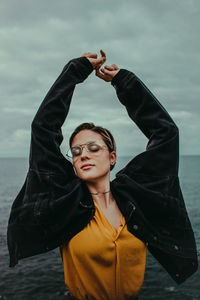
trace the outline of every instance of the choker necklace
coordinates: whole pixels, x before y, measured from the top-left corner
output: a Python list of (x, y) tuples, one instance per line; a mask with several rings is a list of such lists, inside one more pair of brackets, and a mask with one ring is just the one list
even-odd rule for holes
[(92, 194), (96, 194), (94, 195), (100, 194), (104, 194), (110, 192), (110, 189), (109, 191), (103, 192), (92, 193), (90, 192)]

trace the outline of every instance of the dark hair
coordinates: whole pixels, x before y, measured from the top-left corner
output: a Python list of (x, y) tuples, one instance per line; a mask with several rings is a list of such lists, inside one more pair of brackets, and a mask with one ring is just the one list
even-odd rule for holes
[[(72, 142), (75, 136), (81, 131), (87, 129), (85, 130), (90, 130), (100, 134), (108, 148), (109, 152), (116, 151), (116, 144), (113, 136), (109, 130), (100, 126), (93, 125), (95, 124), (91, 122), (89, 123), (83, 123), (76, 127), (74, 131), (71, 135), (69, 141), (69, 145), (71, 149)], [(110, 166), (110, 170), (112, 170), (114, 168), (115, 164)]]

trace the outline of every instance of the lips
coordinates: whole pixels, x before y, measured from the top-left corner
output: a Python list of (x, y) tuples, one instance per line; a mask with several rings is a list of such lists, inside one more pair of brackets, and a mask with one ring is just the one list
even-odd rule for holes
[(88, 167), (94, 166), (94, 164), (85, 164), (81, 166), (81, 169)]

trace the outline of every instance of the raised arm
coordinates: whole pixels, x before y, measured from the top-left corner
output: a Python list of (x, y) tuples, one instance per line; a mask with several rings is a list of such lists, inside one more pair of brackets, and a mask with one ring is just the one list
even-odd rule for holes
[[(61, 155), (60, 146), (63, 138), (61, 130), (61, 127), (68, 113), (75, 85), (85, 80), (90, 73), (98, 66), (98, 67), (106, 60), (102, 52), (102, 58), (97, 58), (97, 54), (85, 53), (81, 57), (70, 60), (58, 78), (53, 85), (40, 106), (33, 120), (32, 125), (31, 145), (30, 154), (30, 167), (24, 183), (12, 205), (8, 222), (7, 237), (8, 248), (10, 257), (10, 267), (15, 266), (19, 259), (47, 251), (56, 247), (61, 241), (63, 237), (61, 232), (64, 226), (65, 232), (69, 232), (69, 227), (70, 219), (76, 211), (80, 199), (76, 192), (78, 185), (77, 181), (72, 183), (75, 176), (72, 164)], [(54, 235), (54, 243), (49, 242)], [(66, 212), (70, 212), (67, 216), (66, 218)], [(61, 235), (58, 240), (58, 233)]]
[(139, 238), (147, 242), (148, 248), (153, 255), (177, 283), (181, 283), (197, 270), (198, 265), (197, 250), (193, 230), (188, 216), (179, 182), (178, 173), (179, 149), (179, 139), (178, 128), (168, 113), (165, 109), (137, 76), (128, 70), (120, 69), (115, 65), (112, 65), (96, 70), (96, 75), (106, 81), (111, 82), (115, 89), (120, 102), (125, 106), (129, 116), (133, 120), (148, 139), (146, 150), (132, 159), (125, 167), (116, 174), (116, 178), (112, 181), (112, 185), (119, 207), (124, 207), (124, 203), (127, 203), (127, 210), (132, 209), (127, 222), (130, 231)]
[(30, 152), (30, 168), (38, 172), (58, 172), (67, 174), (69, 177), (74, 175), (74, 171), (72, 165), (62, 154), (60, 150), (60, 145), (63, 139), (61, 128), (65, 120), (68, 113), (73, 93), (76, 85), (84, 81), (96, 66), (101, 66), (105, 60), (105, 56), (102, 54), (101, 58), (97, 59), (97, 54), (85, 53), (81, 57), (70, 60), (47, 94), (40, 106), (33, 120), (32, 125), (31, 143)]
[(47, 94), (40, 106), (32, 122), (32, 126), (30, 154), (29, 163), (30, 161), (30, 168), (39, 172), (56, 172), (65, 173), (67, 172), (72, 174), (73, 170), (72, 164), (63, 156), (60, 150), (60, 145), (63, 139), (61, 128), (65, 120), (68, 113), (72, 97), (76, 84), (83, 82), (93, 70), (92, 64), (90, 62), (86, 57), (80, 57), (75, 59), (70, 60)]
[(148, 142), (145, 151), (135, 157), (126, 167), (124, 171), (141, 173), (142, 174), (157, 176), (173, 176), (178, 174), (179, 146), (179, 142), (178, 129), (176, 125), (165, 109), (137, 76), (131, 72), (124, 69), (121, 69), (118, 73), (112, 80), (111, 84), (115, 87), (120, 102), (125, 106), (129, 116), (133, 120), (148, 139)]
[(125, 106), (129, 116), (133, 120), (148, 139), (146, 150), (132, 159), (124, 169), (119, 172), (129, 175), (132, 173), (143, 174), (150, 176), (173, 176), (178, 174), (179, 147), (178, 128), (168, 113), (155, 97), (138, 77), (133, 73), (124, 69), (120, 69), (115, 65), (110, 66), (106, 66), (102, 69), (97, 71), (96, 75), (106, 81), (110, 81), (116, 90), (117, 95), (121, 103)]

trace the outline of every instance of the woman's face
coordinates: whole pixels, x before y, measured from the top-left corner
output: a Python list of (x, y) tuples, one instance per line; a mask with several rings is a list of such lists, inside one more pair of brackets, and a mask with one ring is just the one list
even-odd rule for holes
[[(78, 156), (73, 158), (73, 165), (76, 171), (78, 177), (86, 181), (90, 182), (94, 182), (100, 178), (106, 177), (106, 176), (110, 175), (110, 165), (115, 163), (116, 159), (116, 151), (109, 152), (108, 148), (100, 134), (90, 130), (84, 129), (77, 134), (74, 138), (72, 143), (72, 147), (79, 145), (85, 144), (89, 142), (94, 142), (100, 145), (105, 146), (97, 152), (91, 152), (87, 150), (86, 145), (83, 145), (82, 153)], [(83, 167), (84, 164), (92, 164), (88, 167)]]

